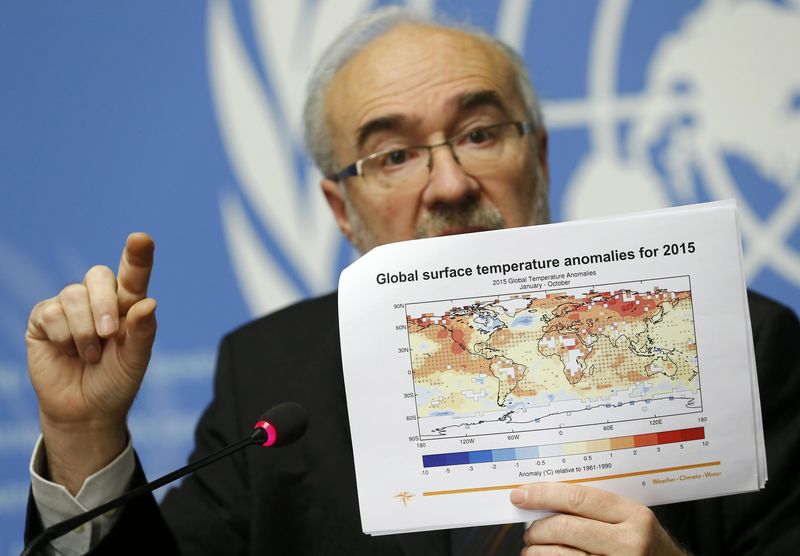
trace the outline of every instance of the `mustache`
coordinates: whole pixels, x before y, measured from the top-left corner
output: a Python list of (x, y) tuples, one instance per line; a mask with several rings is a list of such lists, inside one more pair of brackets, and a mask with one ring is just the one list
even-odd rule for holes
[(456, 205), (444, 204), (437, 205), (421, 217), (415, 229), (415, 239), (437, 236), (452, 228), (475, 227), (491, 230), (503, 228), (505, 223), (498, 209), (492, 205), (484, 203), (476, 198), (469, 198)]

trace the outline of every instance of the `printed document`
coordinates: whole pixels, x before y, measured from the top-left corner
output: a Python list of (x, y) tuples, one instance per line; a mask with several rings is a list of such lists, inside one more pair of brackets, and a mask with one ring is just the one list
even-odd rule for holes
[(393, 243), (371, 250), (344, 271), (339, 284), (339, 314), (343, 365), (363, 531), (378, 534), (526, 521), (540, 517), (537, 513), (516, 508), (509, 501), (510, 489), (533, 481), (578, 482), (611, 491), (651, 505), (757, 490), (766, 484), (766, 462), (736, 206), (731, 200), (614, 217)]

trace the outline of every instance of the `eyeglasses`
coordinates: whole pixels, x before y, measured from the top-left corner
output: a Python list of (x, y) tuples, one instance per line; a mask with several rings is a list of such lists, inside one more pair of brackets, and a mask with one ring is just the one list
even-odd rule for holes
[(354, 162), (337, 173), (334, 177), (339, 180), (360, 176), (370, 185), (378, 189), (389, 190), (426, 183), (433, 166), (432, 153), (433, 149), (447, 145), (465, 173), (472, 175), (479, 175), (489, 173), (501, 168), (518, 154), (523, 145), (519, 138), (534, 131), (535, 125), (529, 122), (504, 122), (482, 127), (472, 128), (437, 144), (395, 148), (371, 154)]

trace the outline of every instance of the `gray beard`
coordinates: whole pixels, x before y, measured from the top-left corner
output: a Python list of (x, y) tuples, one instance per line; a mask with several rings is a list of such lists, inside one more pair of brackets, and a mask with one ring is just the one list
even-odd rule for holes
[(505, 223), (498, 209), (492, 205), (482, 204), (477, 198), (470, 198), (457, 205), (437, 205), (434, 210), (425, 213), (420, 220), (415, 230), (415, 239), (439, 236), (447, 230), (453, 228), (478, 227), (491, 230), (503, 228)]

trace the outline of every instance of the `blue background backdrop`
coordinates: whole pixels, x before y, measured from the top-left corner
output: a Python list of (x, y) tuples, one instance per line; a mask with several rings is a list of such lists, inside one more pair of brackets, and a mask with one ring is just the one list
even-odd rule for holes
[[(369, 6), (370, 2), (237, 2), (86, 1), (80, 2), (6, 2), (0, 5), (0, 440), (0, 554), (19, 553), (28, 487), (27, 463), (38, 431), (35, 399), (27, 377), (23, 336), (30, 307), (81, 277), (92, 264), (116, 265), (127, 233), (147, 230), (158, 243), (151, 292), (159, 301), (159, 330), (153, 362), (129, 420), (135, 443), (151, 479), (183, 463), (191, 448), (193, 423), (209, 399), (216, 346), (221, 335), (248, 319), (298, 298), (335, 288), (338, 271), (353, 255), (335, 231), (314, 184), (318, 177), (299, 148), (297, 94), (314, 57), (349, 17)], [(800, 76), (795, 57), (800, 50), (800, 5), (795, 2), (750, 2), (550, 0), (414, 2), (423, 9), (436, 9), (500, 35), (523, 52), (539, 91), (551, 132), (552, 216), (557, 220), (735, 196), (744, 210), (743, 235), (748, 283), (800, 309), (800, 152)]]

